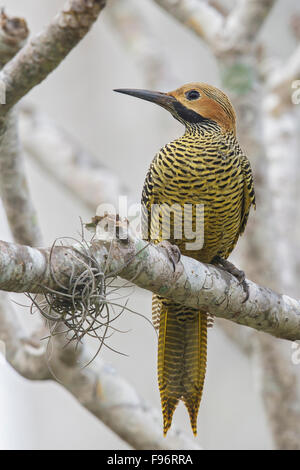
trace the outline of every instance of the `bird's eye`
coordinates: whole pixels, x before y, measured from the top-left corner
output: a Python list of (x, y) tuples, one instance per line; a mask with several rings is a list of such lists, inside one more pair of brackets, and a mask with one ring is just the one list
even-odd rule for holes
[(191, 90), (187, 92), (186, 91), (186, 95), (185, 93), (187, 99), (191, 101), (192, 100), (196, 100), (200, 97), (200, 93), (196, 90)]

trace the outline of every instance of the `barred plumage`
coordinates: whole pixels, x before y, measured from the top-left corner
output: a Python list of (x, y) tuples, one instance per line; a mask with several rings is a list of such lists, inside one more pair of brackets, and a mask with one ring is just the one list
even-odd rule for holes
[[(255, 203), (252, 173), (249, 161), (240, 148), (236, 137), (235, 124), (235, 114), (230, 102), (225, 94), (210, 85), (193, 83), (166, 94), (161, 93), (135, 90), (117, 90), (159, 104), (170, 111), (174, 117), (185, 125), (186, 130), (183, 136), (166, 145), (155, 157), (146, 176), (142, 196), (142, 202), (145, 221), (147, 216), (147, 238), (157, 243), (164, 238), (177, 245), (182, 253), (204, 262), (211, 263), (216, 256), (226, 259), (234, 248), (240, 235), (245, 228), (251, 205)], [(197, 416), (202, 394), (206, 370), (207, 328), (212, 322), (211, 316), (175, 303), (154, 294), (152, 307), (153, 323), (159, 330), (158, 361), (158, 377), (164, 420), (164, 434), (169, 429), (174, 411), (180, 399), (184, 402), (188, 410), (194, 435), (197, 431)], [(199, 236), (203, 229), (203, 246), (191, 250), (191, 240), (185, 236), (185, 223), (189, 223), (194, 233)], [(171, 233), (165, 238), (162, 223), (169, 206), (172, 206)], [(156, 204), (160, 205), (161, 211), (152, 211)], [(182, 220), (182, 210), (187, 207), (189, 209)]]

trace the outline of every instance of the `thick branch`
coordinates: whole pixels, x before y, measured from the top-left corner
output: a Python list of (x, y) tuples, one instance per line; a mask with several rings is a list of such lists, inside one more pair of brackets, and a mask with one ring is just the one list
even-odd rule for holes
[(1, 106), (0, 111), (0, 115), (5, 115), (11, 107), (15, 104), (35, 86), (43, 81), (60, 63), (77, 44), (89, 30), (92, 25), (105, 5), (105, 0), (69, 0), (61, 11), (57, 14), (53, 20), (44, 30), (35, 37), (5, 66), (0, 75), (0, 80), (6, 89), (6, 104)]
[[(94, 241), (90, 247), (90, 252), (107, 273), (118, 272), (120, 276), (128, 280), (134, 279), (134, 283), (139, 286), (188, 306), (212, 313), (216, 316), (230, 320), (285, 339), (296, 340), (300, 339), (300, 302), (285, 295), (280, 295), (249, 280), (250, 298), (244, 303), (244, 292), (237, 280), (226, 272), (211, 265), (206, 265), (184, 256), (174, 273), (163, 252), (159, 249), (131, 235), (129, 241), (115, 240), (110, 249), (107, 242)], [(50, 249), (35, 249), (0, 241), (0, 289), (18, 292), (47, 292), (47, 288), (58, 288), (50, 273), (49, 262)], [(74, 258), (74, 247), (54, 247), (51, 261), (57, 281), (67, 286), (70, 277), (85, 270), (84, 262)], [(81, 250), (80, 244), (75, 249)]]

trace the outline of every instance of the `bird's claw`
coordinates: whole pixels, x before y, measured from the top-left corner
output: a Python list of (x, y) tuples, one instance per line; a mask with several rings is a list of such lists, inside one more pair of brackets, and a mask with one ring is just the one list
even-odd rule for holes
[(177, 245), (173, 245), (169, 242), (165, 240), (161, 242), (158, 245), (166, 251), (168, 258), (172, 264), (174, 272), (175, 272), (176, 268), (176, 264), (178, 264), (180, 260), (181, 256), (181, 254), (180, 250)]
[(238, 280), (246, 295), (245, 298), (242, 303), (244, 303), (248, 300), (250, 292), (249, 293), (249, 288), (244, 271), (238, 269), (234, 264), (219, 256), (216, 256), (213, 261), (214, 264), (218, 264), (219, 265), (225, 270), (229, 273), (231, 274)]
[(246, 295), (245, 294), (245, 298), (242, 303), (245, 303), (249, 298), (250, 293), (249, 288), (249, 286), (245, 279), (244, 280), (240, 282), (240, 284), (242, 287)]

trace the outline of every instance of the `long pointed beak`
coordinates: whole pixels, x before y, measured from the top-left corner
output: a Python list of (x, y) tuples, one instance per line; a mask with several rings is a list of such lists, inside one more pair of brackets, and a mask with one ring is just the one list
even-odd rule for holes
[(178, 100), (172, 96), (168, 94), (160, 92), (144, 90), (136, 89), (114, 89), (115, 92), (121, 93), (129, 95), (148, 101), (155, 103), (169, 110), (173, 109), (173, 104)]

